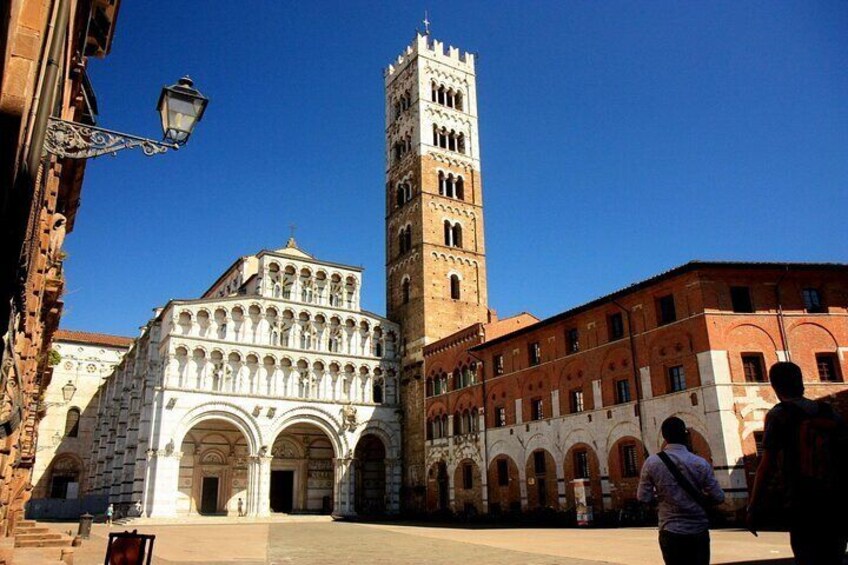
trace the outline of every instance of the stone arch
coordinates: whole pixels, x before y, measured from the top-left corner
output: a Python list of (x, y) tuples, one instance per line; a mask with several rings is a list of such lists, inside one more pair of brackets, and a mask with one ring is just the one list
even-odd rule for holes
[[(217, 419), (225, 421), (235, 426), (245, 436), (250, 454), (256, 454), (260, 447), (264, 445), (262, 434), (253, 417), (237, 405), (224, 402), (211, 402), (202, 404), (188, 411), (175, 427), (169, 442), (175, 449), (179, 448), (188, 432), (195, 426), (204, 421)], [(162, 443), (165, 438), (160, 437), (160, 450), (167, 447)]]
[[(601, 512), (603, 505), (603, 496), (602, 492), (600, 455), (593, 445), (584, 441), (572, 443), (564, 457), (563, 466), (566, 496), (566, 505), (570, 508), (576, 507), (574, 480), (585, 479), (589, 481), (589, 490), (587, 498), (591, 497), (591, 501), (587, 500), (587, 506), (591, 506), (595, 512)], [(581, 477), (582, 470), (578, 468), (580, 464), (585, 464), (588, 477)], [(580, 453), (584, 453), (585, 461), (580, 461), (581, 457), (577, 457)]]
[(348, 456), (349, 448), (346, 438), (339, 431), (339, 426), (334, 417), (328, 412), (319, 408), (310, 406), (301, 406), (288, 411), (282, 414), (275, 419), (269, 428), (271, 432), (268, 437), (276, 438), (288, 428), (296, 424), (302, 423), (313, 425), (325, 433), (331, 444), (336, 458)]
[(491, 457), (487, 470), (487, 484), (489, 508), (490, 513), (497, 515), (505, 512), (516, 513), (521, 511), (521, 498), (520, 475), (519, 467), (513, 458), (508, 454), (501, 452)]

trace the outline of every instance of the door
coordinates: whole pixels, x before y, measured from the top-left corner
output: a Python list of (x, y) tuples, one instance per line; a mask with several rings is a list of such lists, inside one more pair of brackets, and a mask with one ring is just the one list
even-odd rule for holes
[(218, 493), (219, 479), (216, 477), (203, 477), (202, 482), (202, 491), (200, 512), (204, 514), (213, 514), (217, 512), (218, 508)]
[(275, 512), (290, 513), (293, 508), (294, 471), (288, 470), (271, 470), (270, 506), (272, 511)]

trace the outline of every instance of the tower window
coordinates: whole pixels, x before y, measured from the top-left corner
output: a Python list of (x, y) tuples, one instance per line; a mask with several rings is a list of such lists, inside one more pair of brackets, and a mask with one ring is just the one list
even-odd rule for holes
[(584, 396), (582, 390), (577, 389), (571, 391), (570, 400), (570, 408), (572, 413), (579, 413), (584, 411)]
[(445, 220), (443, 225), (444, 231), (444, 242), (445, 246), (452, 247), (462, 248), (462, 226), (458, 222), (454, 224), (447, 220)]
[(408, 304), (410, 300), (410, 279), (404, 279), (402, 283), (402, 304)]
[(531, 400), (531, 416), (532, 420), (540, 420), (544, 419), (544, 406), (542, 398), (536, 398)]
[(507, 420), (506, 411), (505, 407), (501, 406), (497, 406), (495, 409), (495, 421), (494, 423), (495, 427), (505, 427), (507, 424)]
[(754, 312), (749, 286), (732, 286), (730, 288), (732, 308), (735, 313), (750, 313)]
[(450, 277), (450, 291), (451, 299), (455, 300), (459, 300), (461, 295), (460, 288), (460, 280), (457, 274), (452, 274)]
[(494, 356), (493, 360), (494, 370), (495, 375), (504, 375), (504, 358), (502, 354), (499, 354)]

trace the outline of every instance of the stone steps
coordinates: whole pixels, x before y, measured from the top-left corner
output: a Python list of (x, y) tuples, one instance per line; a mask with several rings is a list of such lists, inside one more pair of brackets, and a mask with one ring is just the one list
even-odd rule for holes
[(14, 532), (14, 548), (60, 548), (71, 547), (73, 542), (73, 538), (63, 533), (53, 530), (48, 527), (39, 525), (34, 520), (22, 520), (16, 526)]
[(45, 534), (53, 532), (49, 527), (38, 526), (34, 527), (21, 528), (19, 527), (15, 528), (14, 533), (15, 536), (24, 535), (41, 534)]

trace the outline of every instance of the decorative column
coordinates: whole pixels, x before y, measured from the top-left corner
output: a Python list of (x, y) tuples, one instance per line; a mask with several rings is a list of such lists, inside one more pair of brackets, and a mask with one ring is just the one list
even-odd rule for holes
[(148, 451), (148, 455), (150, 471), (145, 489), (146, 511), (148, 516), (158, 518), (175, 517), (180, 463), (182, 452), (174, 451), (171, 446), (163, 450)]
[(270, 515), (270, 482), (271, 462), (274, 456), (266, 455), (257, 455), (248, 457), (248, 487), (246, 515), (252, 517), (266, 517)]
[(388, 458), (385, 461), (385, 477), (386, 499), (386, 509), (388, 514), (398, 514), (400, 510), (399, 501), (399, 494), (398, 490), (401, 483), (401, 467), (398, 459)]
[(341, 516), (355, 516), (355, 460), (351, 458), (334, 458), (335, 470), (334, 509), (334, 513)]

